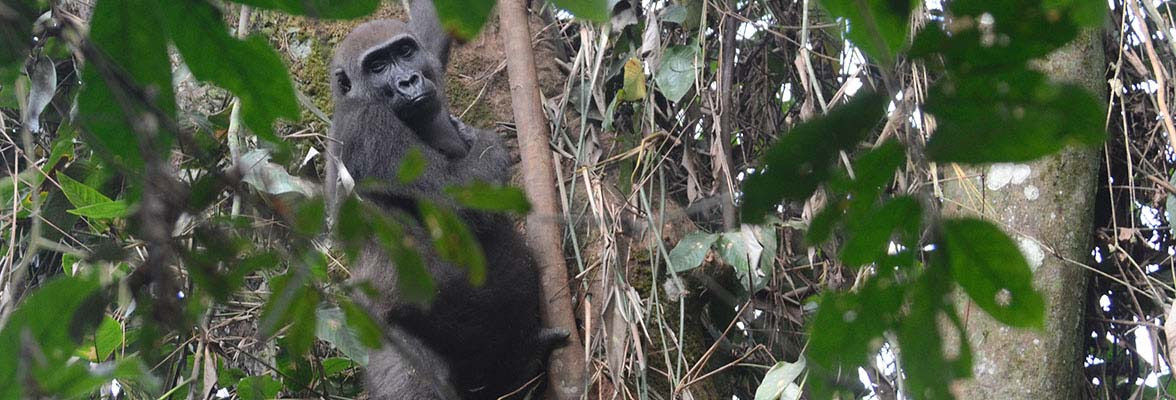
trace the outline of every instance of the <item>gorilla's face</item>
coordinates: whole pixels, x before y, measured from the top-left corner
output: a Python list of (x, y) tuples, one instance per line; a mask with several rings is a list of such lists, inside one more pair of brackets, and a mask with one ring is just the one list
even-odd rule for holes
[(430, 118), (442, 109), (445, 103), (441, 86), (436, 83), (441, 68), (438, 59), (423, 48), (406, 25), (398, 21), (384, 21), (368, 22), (357, 28), (339, 47), (333, 63), (334, 75), (332, 85), (336, 104), (345, 103), (379, 104), (387, 106), (402, 120), (410, 124)]

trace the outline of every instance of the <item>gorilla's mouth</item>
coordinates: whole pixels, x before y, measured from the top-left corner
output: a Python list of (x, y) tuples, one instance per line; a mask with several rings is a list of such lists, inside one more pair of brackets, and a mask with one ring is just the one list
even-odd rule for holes
[(407, 121), (425, 119), (431, 116), (437, 108), (435, 97), (432, 93), (423, 93), (408, 99), (405, 99), (401, 105), (396, 111), (399, 118)]

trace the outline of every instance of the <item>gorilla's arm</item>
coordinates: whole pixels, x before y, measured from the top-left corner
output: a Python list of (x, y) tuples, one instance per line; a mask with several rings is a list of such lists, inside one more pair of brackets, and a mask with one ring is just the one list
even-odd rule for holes
[(432, 0), (405, 0), (410, 14), (409, 26), (422, 43), (423, 47), (432, 53), (440, 60), (443, 70), (448, 66), (451, 39), (441, 25)]

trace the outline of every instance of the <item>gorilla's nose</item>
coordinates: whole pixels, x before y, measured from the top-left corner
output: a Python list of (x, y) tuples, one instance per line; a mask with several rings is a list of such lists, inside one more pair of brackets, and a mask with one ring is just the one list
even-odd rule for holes
[(398, 79), (397, 85), (401, 90), (405, 90), (410, 89), (416, 86), (421, 82), (421, 78), (419, 73), (413, 73), (405, 77)]

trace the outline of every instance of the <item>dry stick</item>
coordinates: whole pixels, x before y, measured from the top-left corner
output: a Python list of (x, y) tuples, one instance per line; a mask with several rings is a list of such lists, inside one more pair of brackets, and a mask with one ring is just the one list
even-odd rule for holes
[[(242, 121), (241, 116), (241, 100), (238, 96), (234, 96), (231, 101), (231, 109), (230, 113), (229, 126), (227, 130), (227, 139), (231, 157), (231, 161), (235, 166), (240, 161)], [(237, 28), (235, 35), (239, 40), (245, 37), (249, 27), (249, 21), (251, 14), (251, 7), (242, 5), (240, 10)], [(235, 217), (239, 215), (241, 199), (239, 195), (234, 194), (231, 209), (231, 215)]]
[(554, 167), (549, 141), (550, 135), (540, 100), (535, 64), (525, 0), (508, 0), (500, 2), (499, 16), (502, 28), (500, 32), (506, 53), (511, 55), (507, 60), (513, 113), (517, 125), (524, 183), (528, 199), (535, 208), (526, 221), (528, 242), (540, 267), (543, 298), (541, 309), (544, 326), (564, 329), (569, 332), (569, 346), (554, 351), (549, 363), (549, 383), (547, 399), (577, 399), (581, 397), (586, 373), (585, 356), (579, 352), (580, 335), (576, 328), (569, 291), (567, 271), (560, 242), (562, 236), (561, 227), (542, 216), (563, 215), (558, 208), (555, 186)]
[(720, 44), (719, 87), (719, 108), (718, 139), (720, 143), (721, 153), (717, 164), (720, 196), (724, 196), (721, 206), (722, 219), (724, 230), (729, 231), (735, 229), (738, 224), (734, 201), (732, 153), (731, 147), (732, 129), (733, 97), (732, 90), (734, 77), (735, 57), (735, 43), (738, 24), (738, 20), (729, 16), (732, 13), (723, 13), (722, 28), (722, 35)]
[(1169, 139), (1169, 145), (1176, 150), (1176, 125), (1174, 125), (1167, 102), (1165, 72), (1159, 61), (1159, 57), (1154, 47), (1150, 37), (1150, 32), (1143, 21), (1145, 17), (1140, 9), (1138, 0), (1134, 0), (1129, 3), (1131, 7), (1131, 11), (1135, 14), (1134, 23), (1134, 27), (1143, 42), (1145, 46), (1157, 85), (1157, 103), (1162, 120)]

